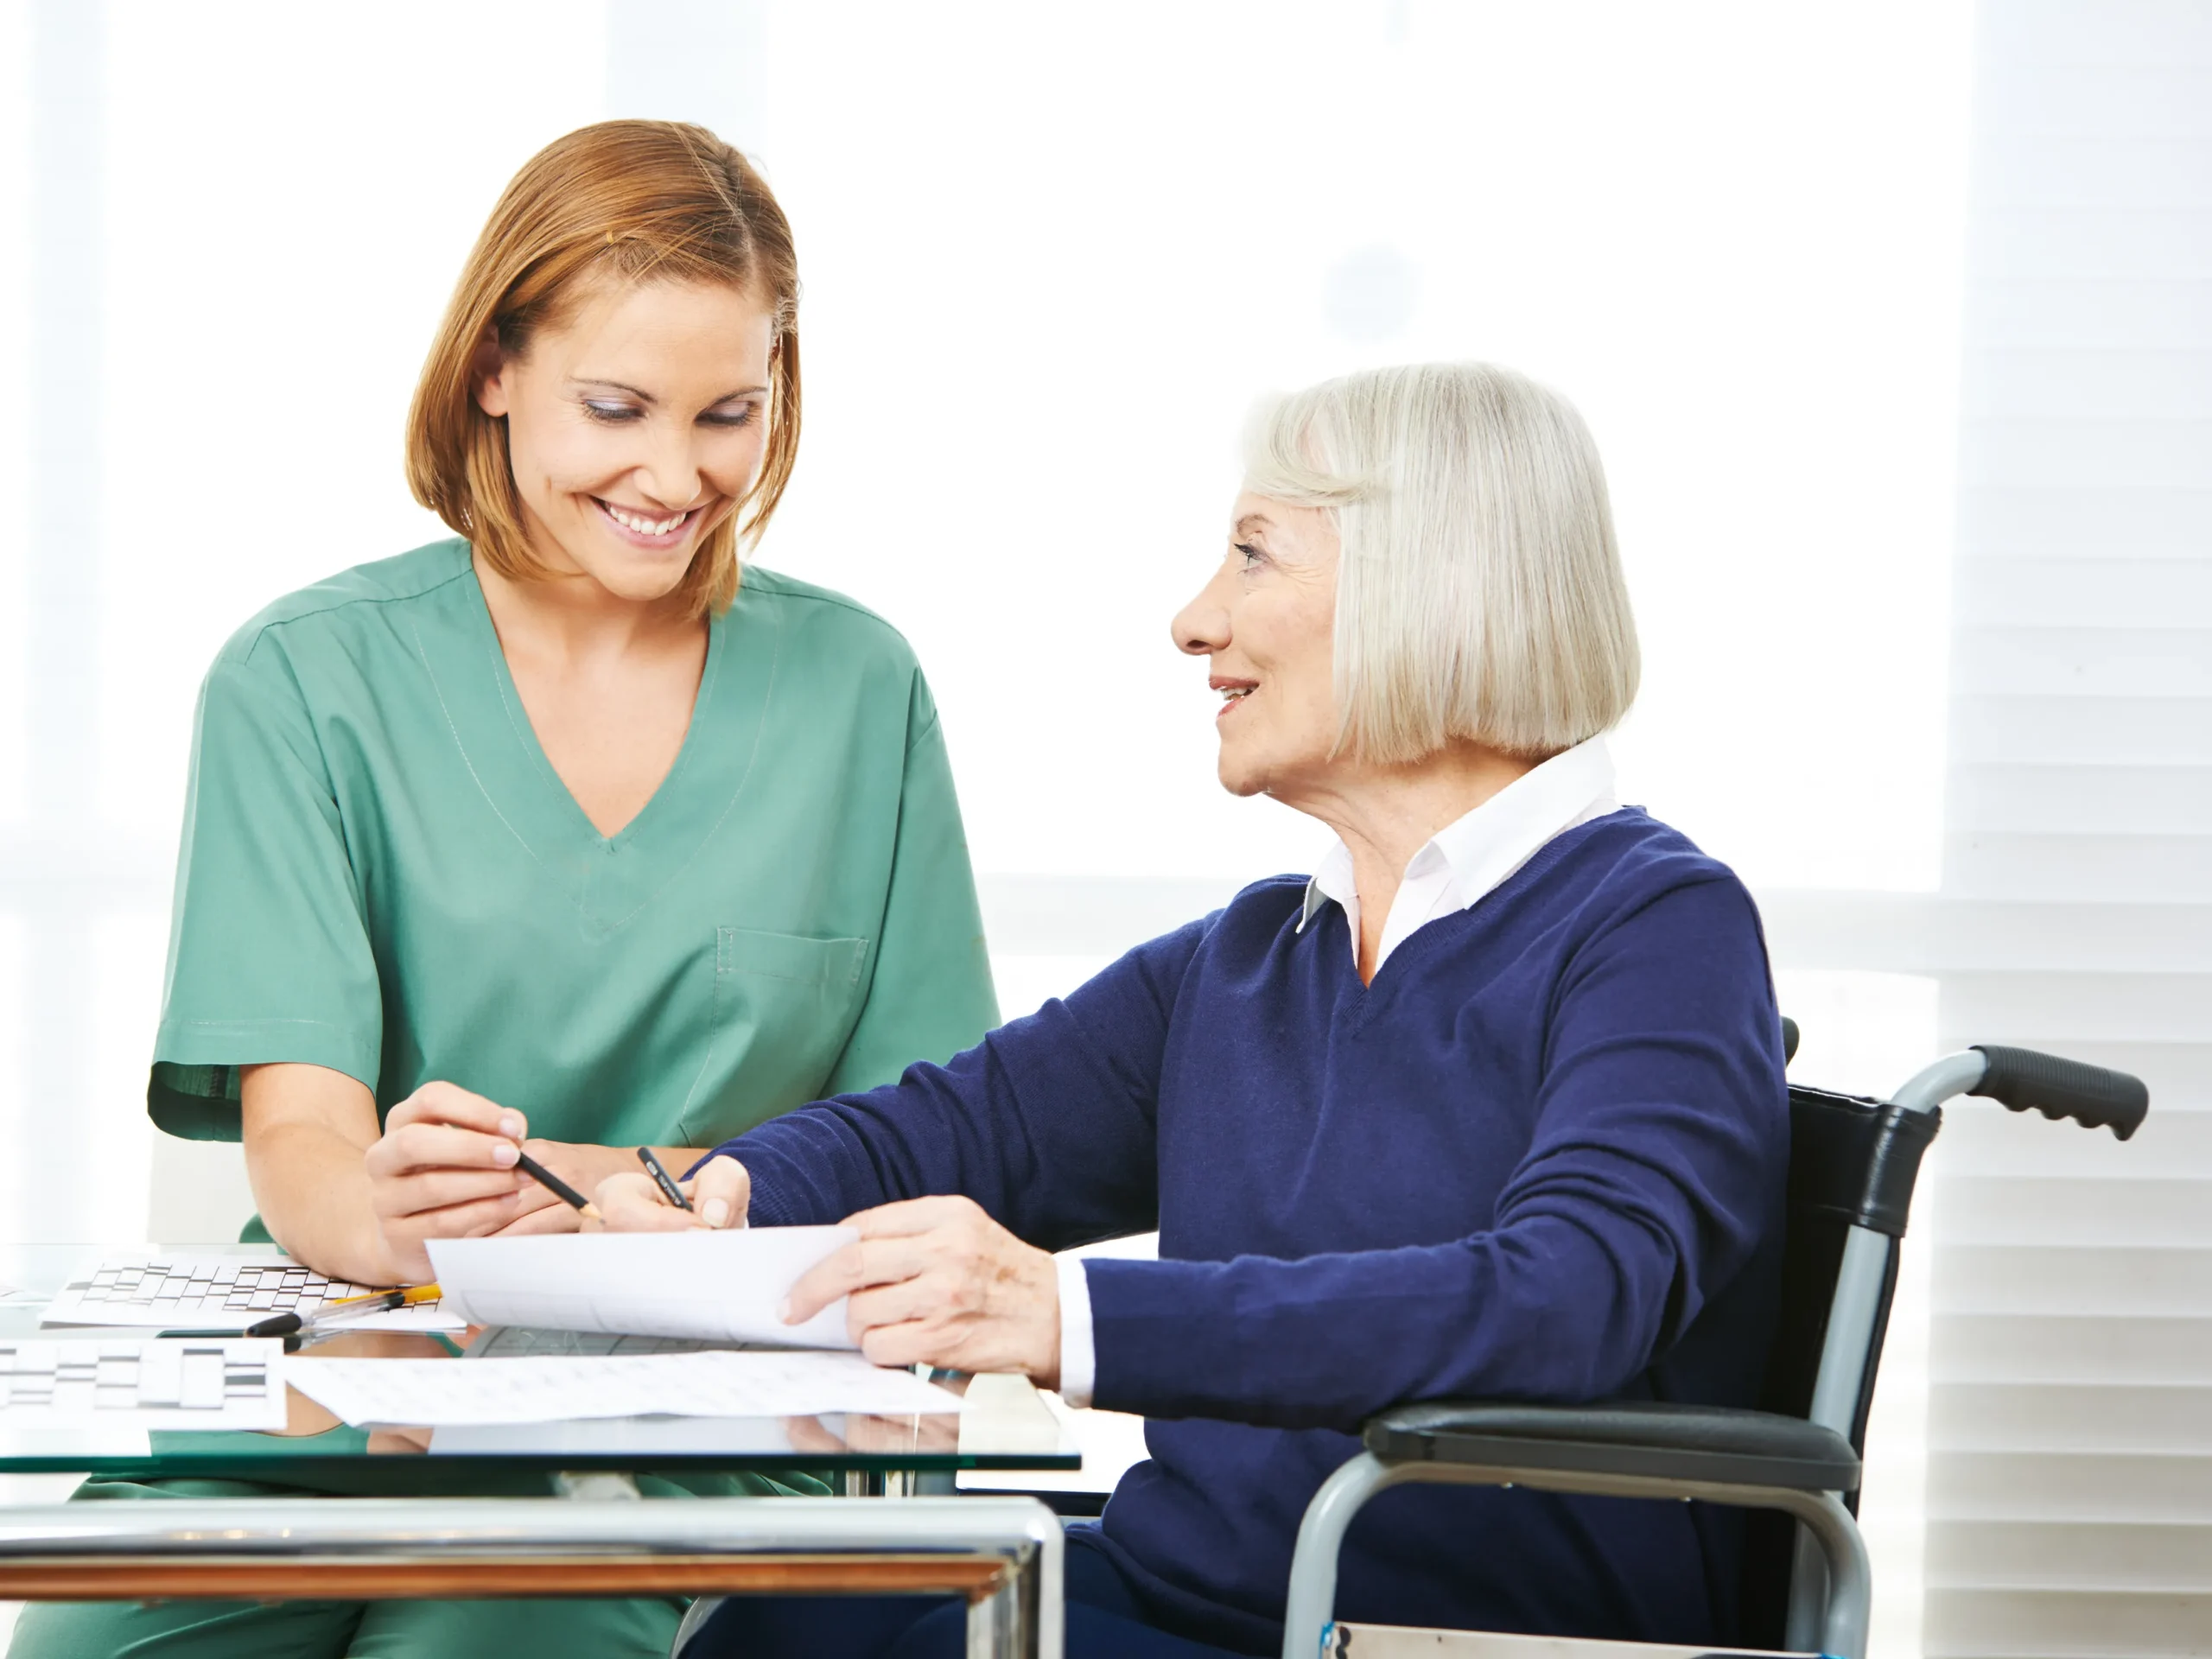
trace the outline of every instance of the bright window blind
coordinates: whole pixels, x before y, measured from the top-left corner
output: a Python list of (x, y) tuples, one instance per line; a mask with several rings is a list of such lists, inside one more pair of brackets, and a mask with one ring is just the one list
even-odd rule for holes
[(2212, 1643), (2212, 11), (2063, 1), (1983, 8), (1977, 56), (1947, 843), (1937, 940), (1942, 1046), (2014, 1041), (2133, 1071), (2150, 1083), (2153, 1116), (2130, 1145), (1976, 1103), (1950, 1108), (1929, 1217), (1935, 1236), (1924, 1641), (1929, 1656), (2194, 1655)]

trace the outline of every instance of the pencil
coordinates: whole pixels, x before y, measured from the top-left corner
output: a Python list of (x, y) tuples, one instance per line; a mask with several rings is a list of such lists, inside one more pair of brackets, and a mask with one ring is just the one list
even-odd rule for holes
[(557, 1198), (576, 1209), (582, 1217), (595, 1220), (601, 1218), (594, 1205), (557, 1175), (525, 1154), (518, 1153), (518, 1166), (520, 1171), (547, 1188)]
[(348, 1322), (355, 1318), (438, 1300), (442, 1293), (435, 1283), (340, 1299), (305, 1314), (294, 1312), (273, 1316), (247, 1327), (243, 1334), (248, 1337), (281, 1337)]
[(672, 1206), (690, 1212), (694, 1207), (650, 1147), (640, 1146), (636, 1149), (638, 1156)]
[[(406, 1305), (425, 1300), (437, 1300), (441, 1294), (437, 1286), (433, 1283), (426, 1286), (400, 1287), (397, 1289), (368, 1293), (325, 1302), (313, 1316), (319, 1318), (334, 1310), (349, 1308), (372, 1302), (380, 1303), (388, 1307)], [(395, 1297), (403, 1298), (400, 1301), (390, 1300)]]

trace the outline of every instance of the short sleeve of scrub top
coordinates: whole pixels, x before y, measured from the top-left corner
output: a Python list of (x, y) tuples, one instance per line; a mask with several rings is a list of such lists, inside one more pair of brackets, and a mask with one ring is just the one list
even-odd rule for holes
[(448, 1080), (525, 1111), (534, 1135), (578, 1141), (709, 1146), (808, 1100), (888, 1080), (912, 1060), (948, 1058), (997, 1021), (981, 921), (943, 734), (926, 684), (903, 638), (850, 600), (754, 566), (729, 612), (714, 620), (691, 723), (671, 773), (636, 819), (611, 838), (594, 828), (547, 761), (522, 710), (464, 543), (454, 540), (352, 571), (277, 603), (235, 636), (211, 669), (200, 697), (149, 1110), (162, 1129), (195, 1139), (238, 1138), (238, 1067), (288, 1060), (329, 1066), (368, 1085), (381, 1113), (428, 1080)]

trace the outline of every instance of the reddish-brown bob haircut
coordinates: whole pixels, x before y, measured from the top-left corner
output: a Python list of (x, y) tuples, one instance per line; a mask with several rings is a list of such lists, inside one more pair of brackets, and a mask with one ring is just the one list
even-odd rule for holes
[(585, 127), (555, 141), (526, 162), (505, 189), (467, 260), (421, 375), (409, 416), (405, 466), (411, 492), (504, 575), (522, 580), (544, 574), (529, 549), (508, 448), (506, 421), (486, 415), (475, 398), (480, 347), (493, 340), (505, 356), (524, 354), (537, 329), (563, 321), (577, 300), (599, 283), (655, 281), (722, 283), (755, 295), (773, 312), (775, 333), (766, 446), (760, 472), (737, 510), (706, 537), (677, 590), (697, 615), (722, 611), (736, 595), (741, 576), (740, 543), (756, 543), (784, 493), (794, 466), (800, 430), (801, 380), (796, 315), (800, 287), (789, 223), (765, 183), (741, 153), (698, 125), (620, 119)]

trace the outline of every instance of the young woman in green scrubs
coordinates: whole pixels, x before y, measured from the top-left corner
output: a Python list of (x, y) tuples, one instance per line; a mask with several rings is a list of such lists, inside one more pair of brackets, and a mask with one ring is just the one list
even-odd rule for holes
[[(530, 161), (503, 195), (461, 279), (410, 415), (409, 482), (457, 537), (350, 571), (277, 601), (225, 646), (202, 690), (149, 1110), (165, 1131), (243, 1141), (260, 1217), (278, 1244), (325, 1274), (378, 1285), (428, 1279), (427, 1237), (573, 1229), (575, 1215), (514, 1168), (517, 1143), (587, 1192), (651, 1143), (672, 1166), (792, 1105), (876, 1084), (969, 1046), (997, 1020), (973, 882), (937, 711), (905, 640), (854, 602), (738, 560), (767, 524), (792, 470), (800, 418), (796, 263), (785, 217), (742, 156), (696, 127), (616, 121), (569, 134)], [(665, 1653), (677, 1607), (635, 1601), (41, 1607), (18, 1626), (16, 1654)]]

